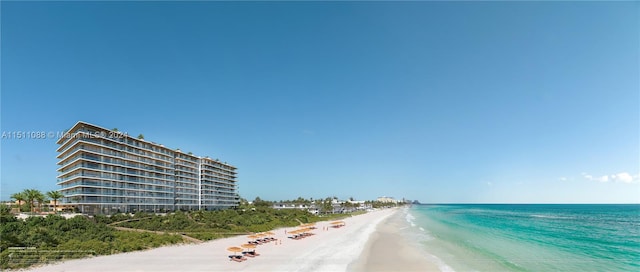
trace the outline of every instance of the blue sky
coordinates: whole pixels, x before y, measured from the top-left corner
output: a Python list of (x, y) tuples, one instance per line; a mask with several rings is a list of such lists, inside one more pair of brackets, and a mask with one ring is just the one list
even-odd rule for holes
[(384, 195), (427, 202), (534, 203), (619, 203), (640, 202), (640, 159), (639, 2), (185, 2), (1, 2), (1, 128), (2, 132), (0, 198), (6, 200), (10, 194), (29, 187), (46, 191), (56, 189), (56, 139), (14, 139), (6, 134), (19, 131), (63, 131), (80, 120), (137, 135), (143, 133), (147, 140), (229, 162), (239, 168), (240, 196), (273, 200), (332, 196), (371, 199)]

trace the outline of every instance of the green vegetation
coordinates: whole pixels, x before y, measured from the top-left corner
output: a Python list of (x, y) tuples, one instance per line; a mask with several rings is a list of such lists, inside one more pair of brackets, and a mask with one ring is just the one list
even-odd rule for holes
[(0, 268), (5, 269), (25, 268), (31, 265), (64, 259), (84, 257), (90, 255), (104, 255), (145, 249), (182, 242), (182, 236), (176, 235), (118, 231), (111, 227), (82, 216), (75, 217), (68, 219), (58, 215), (49, 215), (45, 217), (30, 217), (25, 220), (20, 220), (9, 213), (9, 207), (2, 205), (0, 209)]
[[(24, 202), (26, 203), (20, 206), (20, 211), (26, 211), (35, 212), (36, 208), (35, 204), (36, 200), (38, 203), (38, 207), (41, 208), (43, 203), (47, 200), (46, 196), (38, 190), (34, 189), (25, 189), (23, 192), (15, 193), (9, 196), (19, 202)], [(25, 204), (26, 206), (28, 208), (25, 208)]]
[(27, 205), (22, 202), (25, 202), (26, 204), (26, 199), (27, 199), (23, 191), (18, 193), (15, 193), (9, 196), (20, 204), (18, 208), (20, 209), (20, 212), (24, 212), (28, 211)]
[(269, 231), (281, 227), (293, 227), (305, 223), (316, 222), (333, 218), (343, 218), (350, 215), (337, 215), (330, 217), (319, 217), (299, 209), (275, 210), (268, 206), (255, 206), (247, 209), (211, 211), (178, 212), (165, 215), (160, 215), (139, 213), (133, 216), (120, 215), (108, 217), (104, 216), (97, 216), (96, 220), (108, 224), (129, 220), (128, 222), (117, 223), (117, 226), (122, 227), (155, 231), (178, 232), (202, 240), (209, 240), (244, 233)]

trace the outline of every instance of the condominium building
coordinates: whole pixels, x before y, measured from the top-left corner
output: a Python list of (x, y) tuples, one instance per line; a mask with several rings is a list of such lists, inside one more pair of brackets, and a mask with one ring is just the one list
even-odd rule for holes
[(399, 203), (400, 201), (392, 197), (382, 196), (383, 197), (378, 197), (376, 201), (384, 203)]
[(60, 191), (64, 196), (62, 203), (75, 205), (81, 212), (89, 214), (109, 214), (121, 212), (161, 212), (181, 210), (210, 210), (234, 207), (239, 204), (239, 197), (237, 192), (236, 167), (207, 157), (199, 157), (179, 150), (174, 150), (146, 140), (84, 122), (78, 122), (58, 140), (58, 183), (61, 187)]

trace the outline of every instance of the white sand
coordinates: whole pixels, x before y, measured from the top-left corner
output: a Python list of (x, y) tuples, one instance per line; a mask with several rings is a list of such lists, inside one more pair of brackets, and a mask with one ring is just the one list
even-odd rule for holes
[[(238, 246), (250, 240), (245, 236), (232, 237), (193, 245), (170, 246), (139, 252), (135, 252), (69, 261), (35, 268), (28, 271), (162, 271), (346, 271), (349, 264), (359, 258), (370, 235), (375, 231), (376, 225), (398, 209), (390, 209), (376, 211), (344, 219), (346, 226), (338, 229), (333, 228), (323, 229), (330, 226), (329, 222), (320, 222), (316, 224), (317, 229), (312, 232), (317, 234), (300, 240), (288, 239), (284, 229), (277, 229), (275, 237), (283, 242), (279, 244), (273, 242), (258, 246), (256, 252), (262, 255), (240, 263), (229, 260), (230, 252), (226, 251), (227, 247)], [(290, 227), (289, 231), (296, 229)]]
[(376, 231), (371, 235), (360, 257), (355, 260), (348, 268), (349, 271), (357, 272), (361, 271), (366, 272), (392, 272), (401, 271), (405, 272), (424, 271), (453, 271), (451, 270), (443, 270), (437, 259), (430, 258), (430, 255), (422, 250), (419, 245), (414, 242), (407, 240), (409, 238), (402, 235), (403, 229), (407, 229), (411, 225), (402, 217), (407, 214), (402, 212), (397, 212), (377, 225)]

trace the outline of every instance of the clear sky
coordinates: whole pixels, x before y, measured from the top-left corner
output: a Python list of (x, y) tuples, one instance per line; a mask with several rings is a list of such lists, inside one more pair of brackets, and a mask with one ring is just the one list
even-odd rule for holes
[(640, 202), (640, 96), (639, 63), (640, 3), (634, 2), (143, 2), (1, 2), (1, 127), (2, 133), (0, 198), (6, 200), (10, 194), (30, 187), (45, 191), (56, 189), (56, 139), (15, 139), (6, 133), (64, 131), (80, 120), (121, 131), (188, 152), (221, 159), (238, 167), (240, 195), (245, 198), (282, 199), (335, 196), (369, 200), (382, 195), (432, 202), (599, 203)]

